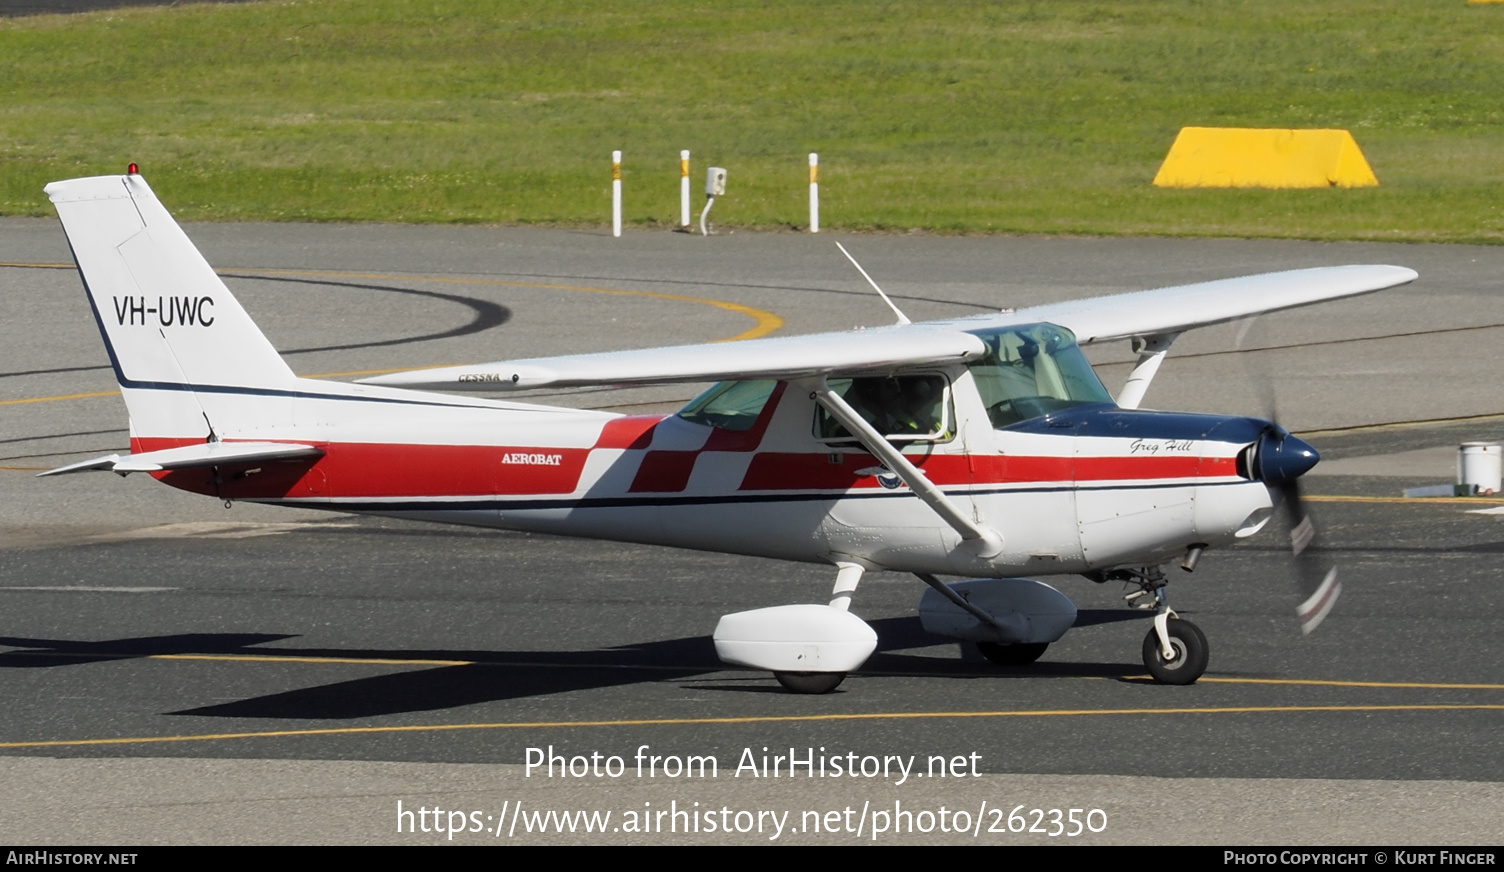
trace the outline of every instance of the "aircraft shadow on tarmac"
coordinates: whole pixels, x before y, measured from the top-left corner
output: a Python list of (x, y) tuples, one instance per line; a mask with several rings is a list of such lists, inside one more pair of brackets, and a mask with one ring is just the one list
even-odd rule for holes
[(0, 645), (21, 649), (0, 654), (0, 668), (42, 668), (134, 659), (153, 656), (195, 654), (204, 655), (234, 655), (281, 654), (280, 650), (258, 649), (254, 646), (296, 637), (284, 634), (181, 634), (175, 635), (91, 642), (17, 637), (0, 637)]
[[(716, 657), (710, 636), (697, 636), (591, 651), (467, 651), (265, 648), (256, 646), (296, 637), (271, 634), (185, 634), (94, 642), (0, 637), (0, 644), (22, 649), (0, 655), (0, 668), (41, 668), (169, 655), (213, 655), (288, 658), (336, 658), (344, 662), (370, 660), (374, 666), (389, 667), (391, 661), (462, 661), (454, 665), (410, 669), (168, 713), (182, 716), (312, 720), (344, 720), (447, 709), (487, 702), (646, 683), (683, 680), (728, 670)], [(915, 674), (960, 678), (1057, 677), (1118, 677), (1142, 671), (1133, 663), (1038, 663), (1025, 667), (1002, 668), (967, 660), (901, 653), (911, 649), (950, 645), (955, 641), (925, 633), (917, 616), (870, 621), (879, 636), (878, 650), (863, 668), (866, 673)], [(1143, 619), (1141, 613), (1087, 610), (1079, 613), (1076, 627)], [(773, 683), (715, 682), (696, 689), (741, 692), (779, 692)]]
[(1461, 546), (1453, 550), (1465, 553), (1504, 554), (1504, 541), (1499, 542), (1483, 543), (1466, 546)]

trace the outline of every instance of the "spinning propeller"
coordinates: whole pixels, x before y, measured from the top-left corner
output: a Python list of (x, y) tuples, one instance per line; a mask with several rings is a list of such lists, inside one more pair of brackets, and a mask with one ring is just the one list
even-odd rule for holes
[[(1295, 580), (1301, 599), (1296, 609), (1303, 635), (1312, 633), (1330, 612), (1341, 592), (1337, 571), (1319, 545), (1317, 528), (1303, 501), (1300, 477), (1316, 465), (1320, 456), (1309, 444), (1292, 435), (1278, 424), (1278, 407), (1271, 378), (1266, 370), (1255, 380), (1261, 387), (1268, 425), (1252, 447), (1248, 460), (1249, 474), (1277, 493), (1276, 511), (1285, 514), (1295, 569)], [(1236, 334), (1235, 346), (1242, 350), (1250, 329), (1262, 319), (1254, 318), (1243, 323)]]
[[(1263, 404), (1269, 424), (1259, 435), (1248, 458), (1248, 472), (1276, 493), (1278, 501), (1274, 511), (1283, 511), (1290, 534), (1290, 556), (1295, 562), (1295, 586), (1302, 598), (1294, 613), (1301, 623), (1301, 633), (1309, 634), (1325, 620), (1342, 592), (1342, 582), (1337, 581), (1337, 570), (1319, 546), (1316, 527), (1301, 498), (1301, 477), (1322, 459), (1316, 451), (1278, 424), (1278, 404), (1274, 396), (1274, 381), (1264, 369), (1254, 380), (1262, 389)], [(1244, 341), (1252, 327), (1263, 319), (1248, 319), (1239, 329), (1233, 344), (1240, 350), (1245, 350)]]
[(1296, 582), (1302, 597), (1296, 612), (1304, 635), (1313, 632), (1331, 610), (1342, 590), (1336, 571), (1318, 545), (1318, 530), (1302, 499), (1300, 477), (1318, 462), (1319, 456), (1311, 446), (1272, 422), (1260, 436), (1251, 452), (1250, 471), (1254, 477), (1276, 491), (1278, 498), (1276, 509), (1286, 514), (1293, 560), (1296, 566)]

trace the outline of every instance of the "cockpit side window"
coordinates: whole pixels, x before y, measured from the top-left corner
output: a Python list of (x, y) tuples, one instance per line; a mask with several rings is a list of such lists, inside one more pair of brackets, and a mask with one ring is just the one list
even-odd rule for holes
[(1085, 358), (1071, 333), (1055, 325), (1035, 324), (975, 333), (986, 343), (988, 353), (969, 367), (993, 427), (998, 428), (1077, 406), (1111, 403), (1112, 399)]
[(713, 385), (694, 399), (677, 413), (679, 417), (689, 422), (721, 429), (743, 432), (751, 430), (770, 398), (777, 384), (775, 380), (724, 381)]
[[(832, 378), (826, 382), (832, 391), (842, 397), (860, 416), (890, 441), (942, 441), (950, 438), (950, 408), (946, 378), (937, 374)], [(823, 407), (816, 407), (815, 436), (822, 441), (848, 441), (856, 438)]]

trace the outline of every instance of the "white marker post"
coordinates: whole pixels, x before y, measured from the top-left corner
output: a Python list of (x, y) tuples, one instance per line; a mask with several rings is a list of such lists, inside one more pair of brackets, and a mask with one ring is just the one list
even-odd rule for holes
[(612, 152), (613, 165), (612, 170), (612, 213), (613, 237), (621, 237), (622, 221), (621, 206), (622, 202), (621, 181), (621, 151), (616, 150)]
[(809, 232), (818, 234), (819, 228), (819, 194), (817, 177), (818, 167), (818, 153), (809, 153)]
[(681, 162), (681, 227), (686, 230), (690, 228), (691, 218), (689, 165), (690, 150), (680, 150)]

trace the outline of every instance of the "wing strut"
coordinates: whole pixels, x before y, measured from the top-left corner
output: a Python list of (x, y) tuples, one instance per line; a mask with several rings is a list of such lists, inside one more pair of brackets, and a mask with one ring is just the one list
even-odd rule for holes
[(813, 383), (812, 397), (830, 412), (869, 451), (908, 485), (912, 492), (962, 537), (962, 548), (984, 560), (1002, 552), (1003, 542), (1000, 534), (973, 521), (895, 447), (853, 409), (844, 399), (829, 388), (824, 377)]
[(1139, 358), (1117, 399), (1118, 406), (1125, 409), (1137, 409), (1172, 343), (1178, 338), (1179, 332), (1168, 333), (1139, 337), (1134, 337), (1132, 345)]

